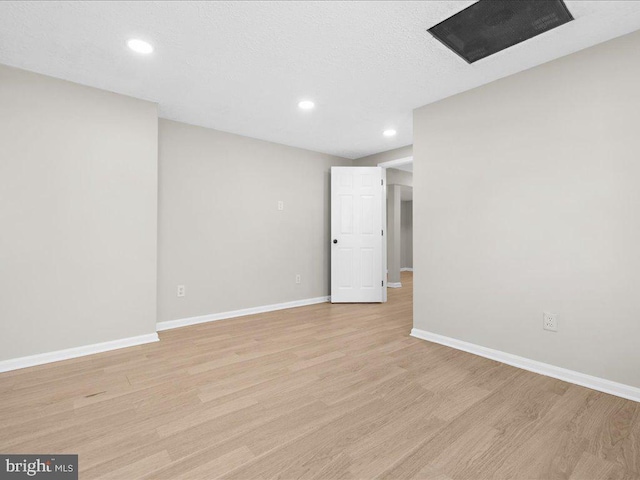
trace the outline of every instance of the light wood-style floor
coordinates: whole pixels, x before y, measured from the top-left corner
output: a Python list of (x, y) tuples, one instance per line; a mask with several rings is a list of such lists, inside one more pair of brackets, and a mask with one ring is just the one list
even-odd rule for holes
[(405, 273), (402, 289), (390, 289), (386, 305), (318, 305), (204, 324), (160, 333), (161, 342), (28, 369), (0, 374), (0, 453), (79, 453), (80, 479), (197, 479), (338, 478), (507, 479), (640, 479), (640, 404), (528, 372), (408, 336), (412, 321), (412, 274)]

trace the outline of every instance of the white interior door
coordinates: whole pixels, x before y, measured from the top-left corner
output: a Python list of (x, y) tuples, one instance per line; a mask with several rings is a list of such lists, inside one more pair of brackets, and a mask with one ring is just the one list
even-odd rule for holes
[(331, 299), (332, 303), (358, 303), (386, 301), (385, 271), (386, 267), (386, 252), (384, 232), (385, 200), (384, 173), (382, 167), (331, 167)]

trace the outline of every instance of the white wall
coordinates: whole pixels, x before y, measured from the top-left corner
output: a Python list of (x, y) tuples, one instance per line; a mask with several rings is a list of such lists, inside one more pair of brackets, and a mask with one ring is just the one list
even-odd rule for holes
[(4, 360), (151, 333), (155, 332), (156, 304), (157, 164), (157, 110), (154, 104), (0, 65), (0, 360)]
[[(331, 165), (351, 166), (351, 160), (161, 119), (160, 123), (159, 240), (158, 320), (166, 321), (329, 295), (330, 237), (330, 217), (329, 174)], [(176, 292), (178, 284), (186, 286), (186, 297), (177, 298)], [(284, 201), (284, 211), (277, 211), (278, 200)], [(295, 284), (295, 274), (301, 274), (302, 284)]]
[(397, 169), (391, 168), (387, 168), (387, 184), (389, 185), (393, 184), (397, 185), (401, 185), (411, 187), (413, 186), (413, 173), (404, 171)]
[(401, 268), (413, 268), (413, 201), (402, 201), (401, 205)]
[(376, 166), (380, 163), (382, 163), (403, 158), (411, 157), (413, 154), (413, 149), (412, 145), (397, 148), (353, 160), (353, 166)]
[(387, 184), (387, 212), (386, 216), (387, 220), (386, 236), (387, 250), (387, 280), (388, 284), (400, 284), (401, 280), (401, 198), (401, 186), (393, 184)]
[[(377, 166), (378, 164), (403, 158), (411, 157), (413, 154), (413, 148), (412, 144), (407, 146), (398, 148), (382, 152), (372, 155), (353, 160), (353, 166)], [(388, 168), (386, 173), (387, 175), (387, 184), (389, 185), (393, 184), (413, 187), (413, 177), (412, 173), (392, 168)]]
[[(414, 117), (414, 260), (416, 265), (414, 327), (596, 376), (640, 387), (640, 144), (637, 137), (640, 124), (640, 61), (640, 31), (416, 110)], [(542, 315), (545, 310), (559, 314), (559, 332), (553, 333), (542, 330)]]

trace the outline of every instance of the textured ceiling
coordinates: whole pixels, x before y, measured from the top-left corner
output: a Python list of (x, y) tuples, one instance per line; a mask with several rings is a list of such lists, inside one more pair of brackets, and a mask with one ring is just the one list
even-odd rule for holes
[[(352, 158), (356, 158), (412, 143), (412, 109), (630, 32), (640, 28), (640, 1), (599, 1), (566, 1), (575, 21), (470, 66), (429, 35), (425, 30), (474, 2), (470, 1), (316, 2), (0, 2), (0, 63), (160, 103), (161, 117)], [(126, 48), (126, 41), (133, 36), (152, 42), (156, 51), (148, 57), (137, 56)], [(296, 103), (303, 98), (315, 99), (316, 109), (310, 112), (299, 111)], [(384, 138), (380, 133), (391, 126), (399, 132), (395, 138)]]

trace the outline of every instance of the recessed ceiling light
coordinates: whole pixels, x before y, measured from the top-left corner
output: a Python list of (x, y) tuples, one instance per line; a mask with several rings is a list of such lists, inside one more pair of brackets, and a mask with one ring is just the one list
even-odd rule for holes
[(149, 54), (153, 52), (153, 46), (147, 42), (139, 39), (130, 39), (127, 43), (128, 47), (132, 50), (138, 53), (143, 54)]
[(314, 102), (309, 100), (303, 100), (298, 103), (299, 108), (303, 109), (304, 110), (309, 110), (314, 108), (315, 106)]
[(396, 135), (396, 130), (392, 129), (388, 129), (384, 131), (383, 134), (386, 137), (392, 137)]

